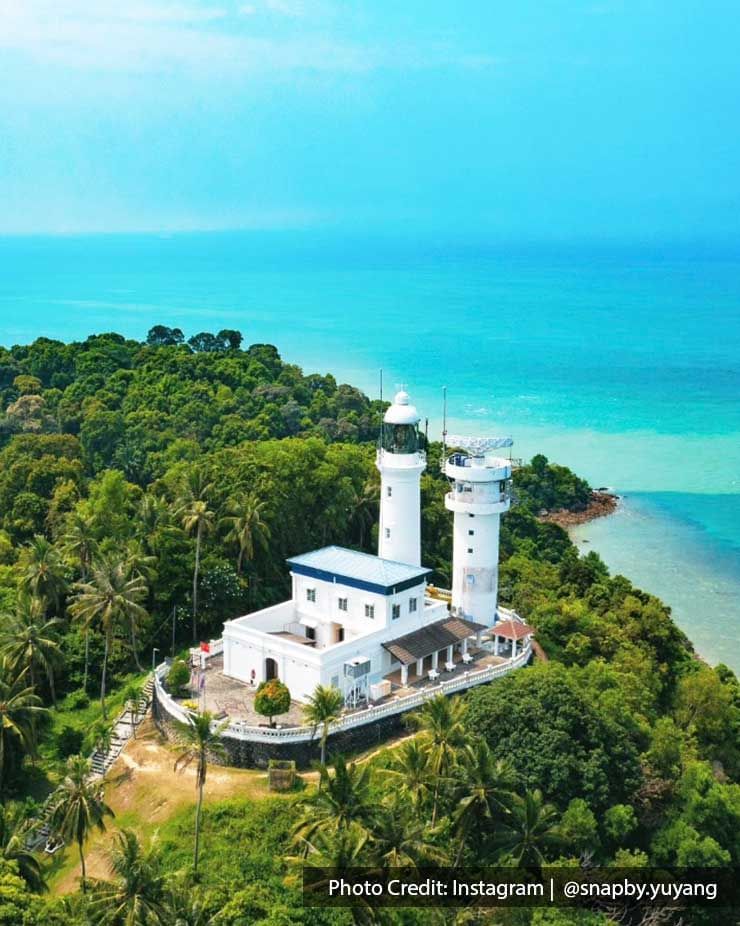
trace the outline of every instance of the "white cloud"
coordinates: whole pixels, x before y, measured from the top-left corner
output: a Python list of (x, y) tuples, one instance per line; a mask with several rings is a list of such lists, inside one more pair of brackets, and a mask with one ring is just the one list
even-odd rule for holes
[(15, 52), (17, 61), (29, 60), (35, 68), (45, 64), (74, 71), (116, 71), (129, 74), (174, 72), (226, 74), (231, 73), (305, 71), (359, 73), (384, 68), (418, 69), (453, 64), (463, 67), (483, 67), (491, 62), (483, 56), (467, 55), (441, 44), (404, 46), (337, 39), (325, 30), (287, 28), (281, 32), (274, 18), (269, 31), (257, 34), (256, 29), (266, 29), (261, 16), (251, 19), (252, 13), (277, 13), (282, 18), (302, 16), (306, 8), (302, 0), (256, 0), (239, 8), (225, 3), (161, 0), (64, 0), (0, 0), (0, 49)]

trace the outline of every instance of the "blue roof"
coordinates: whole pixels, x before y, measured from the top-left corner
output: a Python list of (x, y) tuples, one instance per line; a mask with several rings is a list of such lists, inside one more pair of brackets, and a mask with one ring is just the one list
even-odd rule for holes
[(328, 581), (336, 581), (351, 586), (384, 594), (391, 594), (422, 583), (431, 570), (426, 568), (383, 559), (373, 555), (337, 546), (329, 546), (286, 560), (292, 571)]

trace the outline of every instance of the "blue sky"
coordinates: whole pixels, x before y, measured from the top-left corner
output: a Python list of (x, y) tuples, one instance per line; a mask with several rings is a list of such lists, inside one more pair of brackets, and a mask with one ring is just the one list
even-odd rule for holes
[(591, 239), (735, 238), (740, 230), (740, 18), (736, 3), (717, 0), (519, 0), (114, 0), (0, 0), (0, 233), (253, 228), (339, 228), (354, 232), (517, 239)]

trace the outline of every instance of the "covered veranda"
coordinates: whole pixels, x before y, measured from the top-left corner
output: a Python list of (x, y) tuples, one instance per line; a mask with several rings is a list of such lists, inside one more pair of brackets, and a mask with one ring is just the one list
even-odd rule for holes
[(483, 625), (460, 618), (450, 617), (421, 628), (394, 640), (383, 643), (384, 648), (401, 664), (399, 683), (403, 688), (410, 684), (410, 671), (415, 673), (416, 681), (426, 677), (433, 680), (438, 677), (442, 668), (449, 672), (453, 671), (460, 662), (466, 665), (474, 661), (469, 649), (470, 640), (474, 640), (476, 647), (480, 648), (482, 634), (488, 629)]

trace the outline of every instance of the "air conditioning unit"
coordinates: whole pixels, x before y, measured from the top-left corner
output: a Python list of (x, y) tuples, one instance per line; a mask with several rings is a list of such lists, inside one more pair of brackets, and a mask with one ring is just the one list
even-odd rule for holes
[(358, 657), (344, 663), (344, 676), (354, 679), (358, 679), (370, 674), (371, 663), (370, 659), (362, 657)]

